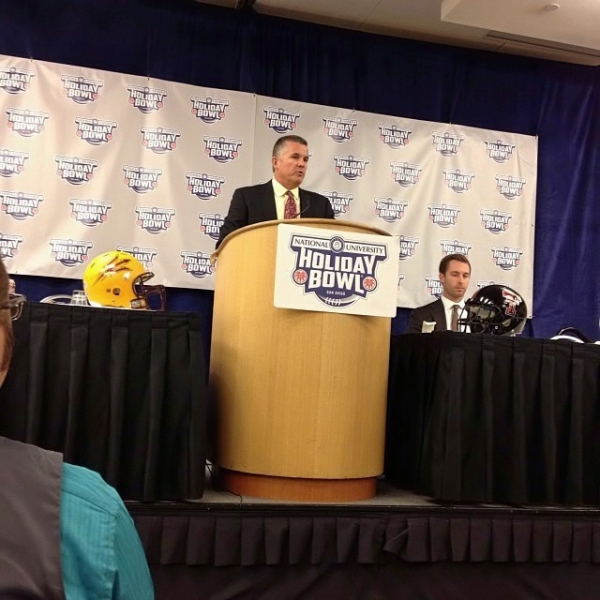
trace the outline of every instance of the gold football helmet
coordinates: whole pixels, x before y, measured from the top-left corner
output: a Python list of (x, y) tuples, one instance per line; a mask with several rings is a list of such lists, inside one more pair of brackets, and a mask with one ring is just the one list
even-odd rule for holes
[(86, 268), (83, 277), (83, 285), (88, 300), (92, 306), (135, 309), (149, 309), (148, 297), (152, 295), (160, 295), (160, 311), (165, 309), (165, 289), (163, 285), (146, 285), (147, 281), (155, 275), (146, 270), (139, 260), (131, 254), (120, 251), (110, 251), (93, 258)]

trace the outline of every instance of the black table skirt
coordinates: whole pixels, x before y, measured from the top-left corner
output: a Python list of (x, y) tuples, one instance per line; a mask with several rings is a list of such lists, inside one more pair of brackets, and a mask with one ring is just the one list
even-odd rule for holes
[(524, 338), (447, 333), (401, 335), (392, 337), (386, 444), (386, 475), (400, 484), (442, 500), (455, 501), (579, 505), (600, 503), (600, 347), (592, 344)]
[(14, 323), (15, 349), (12, 366), (0, 394), (0, 435), (63, 452), (65, 461), (96, 470), (127, 499), (151, 500), (197, 498), (202, 496), (204, 483), (206, 403), (206, 382), (199, 314), (133, 311), (47, 304), (26, 303), (22, 318)]

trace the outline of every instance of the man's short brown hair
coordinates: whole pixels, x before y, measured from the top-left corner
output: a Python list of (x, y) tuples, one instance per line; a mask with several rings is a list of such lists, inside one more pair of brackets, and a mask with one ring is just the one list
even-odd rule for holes
[(469, 267), (469, 271), (471, 271), (471, 265), (466, 255), (456, 253), (447, 255), (441, 259), (439, 266), (439, 273), (445, 274), (448, 269), (449, 263), (454, 260), (467, 264)]
[(275, 143), (273, 147), (272, 157), (279, 157), (285, 146), (288, 142), (293, 142), (308, 146), (308, 142), (300, 136), (296, 135), (287, 135), (278, 139)]

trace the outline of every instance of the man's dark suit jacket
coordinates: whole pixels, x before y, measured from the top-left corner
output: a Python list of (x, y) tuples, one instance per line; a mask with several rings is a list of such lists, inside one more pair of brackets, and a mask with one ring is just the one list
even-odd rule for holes
[[(247, 225), (277, 219), (275, 200), (272, 181), (263, 184), (235, 189), (228, 213), (220, 230), (220, 235), (216, 247), (220, 245), (223, 239), (230, 233)], [(328, 199), (324, 196), (307, 190), (299, 189), (300, 211), (300, 218), (334, 218), (334, 212)]]
[(423, 321), (436, 322), (434, 331), (447, 331), (446, 319), (444, 307), (441, 299), (438, 299), (428, 304), (415, 309), (410, 313), (409, 321), (404, 333), (421, 333)]

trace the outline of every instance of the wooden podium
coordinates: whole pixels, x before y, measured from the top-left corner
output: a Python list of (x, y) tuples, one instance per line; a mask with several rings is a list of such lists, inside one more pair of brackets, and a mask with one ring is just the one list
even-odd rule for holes
[(384, 231), (362, 225), (325, 219), (303, 219), (287, 221), (270, 221), (248, 226), (229, 234), (213, 257), (217, 260), (210, 368), (210, 384), (216, 415), (215, 461), (221, 486), (237, 494), (292, 501), (341, 502), (370, 498), (375, 495), (376, 479), (383, 469), (386, 405), (391, 319), (387, 318), (274, 308), (275, 259), (278, 223), (290, 223), (307, 227), (386, 235)]

